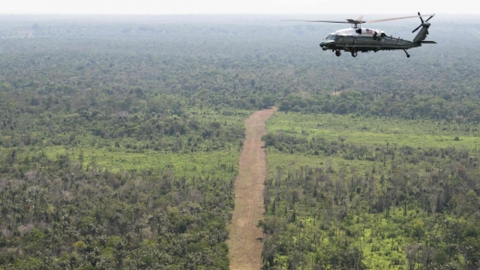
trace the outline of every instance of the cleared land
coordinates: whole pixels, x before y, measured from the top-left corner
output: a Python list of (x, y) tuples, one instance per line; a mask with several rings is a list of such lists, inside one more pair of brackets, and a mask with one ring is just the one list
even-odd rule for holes
[(246, 135), (239, 161), (239, 173), (235, 182), (235, 208), (233, 212), (232, 222), (230, 226), (230, 238), (228, 242), (231, 265), (231, 269), (261, 269), (262, 236), (263, 237), (261, 228), (256, 227), (259, 220), (262, 219), (264, 210), (263, 199), (264, 181), (267, 175), (267, 168), (266, 155), (261, 137), (266, 134), (265, 121), (275, 113), (276, 108), (257, 111), (245, 120), (246, 131)]

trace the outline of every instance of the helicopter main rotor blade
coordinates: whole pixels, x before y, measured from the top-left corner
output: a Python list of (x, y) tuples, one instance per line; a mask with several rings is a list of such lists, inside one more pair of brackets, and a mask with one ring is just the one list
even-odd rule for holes
[(281, 20), (284, 21), (295, 21), (310, 22), (318, 22), (333, 23), (341, 23), (348, 24), (351, 22), (345, 21), (327, 21), (319, 20), (321, 21), (315, 20), (316, 21), (310, 20)]
[(430, 16), (434, 16), (430, 14), (427, 15), (423, 15), (419, 16), (418, 15), (414, 16), (408, 16), (402, 17), (390, 18), (377, 20), (367, 21), (363, 23), (374, 23), (388, 21), (404, 19), (412, 18), (425, 17)]
[[(414, 16), (397, 17), (393, 18), (388, 18), (384, 19), (367, 21), (363, 21), (363, 16), (360, 17), (356, 20), (352, 19), (348, 19), (345, 21), (341, 21), (321, 20), (281, 20), (284, 21), (293, 21), (312, 22), (333, 23), (348, 24), (352, 24), (356, 27), (361, 24), (368, 23), (373, 23), (389, 21), (396, 20), (412, 18), (420, 18), (422, 22), (423, 25), (424, 21), (422, 18), (423, 17), (431, 16), (424, 22), (426, 22), (432, 18), (435, 14), (422, 15), (421, 16), (419, 12), (418, 15)], [(416, 31), (417, 29), (413, 30)]]

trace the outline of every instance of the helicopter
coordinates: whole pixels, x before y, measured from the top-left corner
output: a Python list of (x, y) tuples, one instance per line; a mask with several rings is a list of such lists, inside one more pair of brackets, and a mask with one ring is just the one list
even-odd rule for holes
[[(409, 49), (422, 46), (422, 44), (436, 44), (436, 41), (425, 41), (426, 38), (429, 33), (428, 30), (431, 24), (428, 22), (436, 14), (426, 15), (421, 15), (419, 11), (417, 16), (410, 16), (368, 21), (363, 21), (363, 15), (357, 19), (348, 19), (345, 21), (334, 21), (324, 20), (316, 21), (294, 20), (295, 21), (334, 23), (342, 23), (351, 24), (352, 28), (342, 29), (337, 31), (327, 36), (319, 45), (324, 51), (331, 50), (338, 57), (342, 55), (341, 51), (350, 52), (352, 57), (356, 57), (359, 52), (365, 53), (371, 51), (375, 52), (383, 50), (403, 50), (409, 59), (411, 55), (406, 51)], [(360, 24), (373, 23), (404, 19), (417, 17), (421, 20), (421, 24), (411, 32), (414, 33), (421, 28), (419, 32), (412, 41), (401, 39), (400, 37), (396, 38), (389, 36), (383, 31), (375, 29), (362, 28)], [(431, 16), (424, 21), (422, 17)]]

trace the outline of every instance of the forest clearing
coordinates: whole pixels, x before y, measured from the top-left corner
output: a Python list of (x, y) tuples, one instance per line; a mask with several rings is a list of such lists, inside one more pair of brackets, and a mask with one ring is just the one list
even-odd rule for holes
[(234, 187), (235, 197), (235, 207), (233, 211), (232, 221), (229, 227), (229, 239), (226, 243), (229, 245), (230, 263), (230, 269), (257, 269), (261, 268), (262, 261), (261, 256), (263, 245), (263, 237), (261, 229), (257, 227), (258, 221), (262, 220), (264, 211), (263, 202), (264, 183), (267, 175), (267, 161), (262, 136), (266, 134), (265, 121), (276, 112), (276, 108), (254, 112), (249, 118), (245, 120), (245, 138), (240, 156), (238, 170), (239, 174), (236, 178)]

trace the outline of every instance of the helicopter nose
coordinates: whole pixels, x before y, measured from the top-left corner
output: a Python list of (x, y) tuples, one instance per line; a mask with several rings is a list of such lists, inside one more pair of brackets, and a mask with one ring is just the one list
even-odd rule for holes
[(335, 42), (332, 40), (325, 40), (327, 41), (323, 41), (319, 44), (322, 49), (325, 50), (326, 50), (335, 45)]

